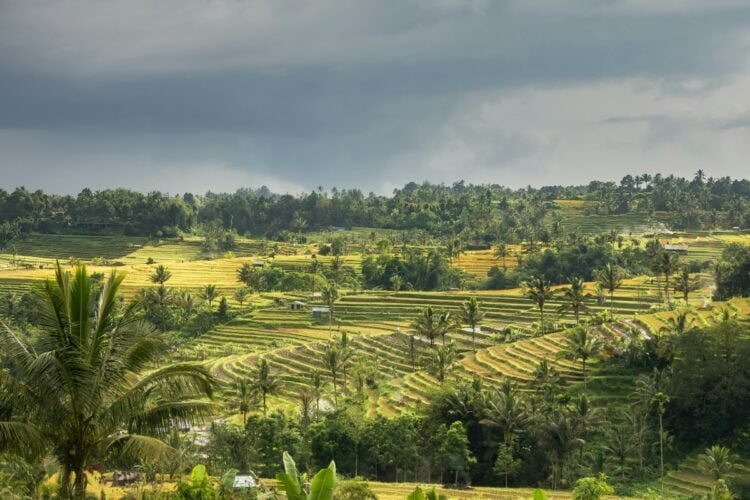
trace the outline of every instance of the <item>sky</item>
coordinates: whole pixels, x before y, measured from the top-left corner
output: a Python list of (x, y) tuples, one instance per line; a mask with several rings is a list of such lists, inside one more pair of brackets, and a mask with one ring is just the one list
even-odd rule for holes
[(334, 186), (386, 194), (410, 181), (496, 183), (514, 187), (586, 183), (591, 179), (618, 180), (627, 174), (658, 172), (688, 176), (703, 168), (709, 176), (747, 177), (750, 155), (750, 2), (715, 0), (378, 0), (0, 0), (0, 188), (25, 187), (59, 193), (118, 187), (176, 193), (222, 191), (265, 185), (275, 191), (293, 193)]

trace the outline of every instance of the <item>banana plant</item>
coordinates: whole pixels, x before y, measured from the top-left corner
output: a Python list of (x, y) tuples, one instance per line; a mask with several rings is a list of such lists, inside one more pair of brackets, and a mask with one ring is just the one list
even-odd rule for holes
[(292, 457), (286, 452), (283, 453), (283, 463), (285, 472), (277, 474), (276, 478), (279, 483), (279, 490), (285, 492), (288, 500), (332, 500), (334, 491), (336, 484), (336, 470), (334, 461), (331, 461), (328, 467), (319, 471), (313, 478), (311, 483), (309, 492), (305, 490), (305, 476), (299, 474), (295, 463)]

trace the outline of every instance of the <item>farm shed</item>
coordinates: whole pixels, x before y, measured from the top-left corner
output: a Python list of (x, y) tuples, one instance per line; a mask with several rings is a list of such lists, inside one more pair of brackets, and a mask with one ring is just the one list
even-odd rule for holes
[(265, 261), (261, 260), (255, 260), (252, 265), (253, 267), (260, 268), (264, 268), (265, 264)]
[(688, 254), (688, 244), (670, 244), (668, 243), (663, 245), (663, 249), (668, 252), (672, 252), (680, 254)]
[(307, 304), (301, 301), (294, 301), (289, 304), (289, 308), (292, 310), (299, 310), (304, 309), (305, 305)]
[(313, 317), (322, 317), (328, 315), (330, 312), (330, 308), (326, 307), (317, 306), (312, 308), (312, 313)]

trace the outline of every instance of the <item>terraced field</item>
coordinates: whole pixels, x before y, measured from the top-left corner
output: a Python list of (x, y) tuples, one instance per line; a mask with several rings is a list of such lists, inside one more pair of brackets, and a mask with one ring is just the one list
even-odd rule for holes
[[(677, 469), (672, 471), (667, 472), (664, 481), (665, 486), (676, 494), (684, 496), (703, 496), (709, 494), (715, 483), (714, 479), (703, 472), (698, 465), (698, 459), (696, 454), (680, 463)], [(734, 465), (733, 470), (728, 476), (728, 479), (743, 477), (744, 478), (750, 477), (750, 460), (735, 458), (731, 461)]]

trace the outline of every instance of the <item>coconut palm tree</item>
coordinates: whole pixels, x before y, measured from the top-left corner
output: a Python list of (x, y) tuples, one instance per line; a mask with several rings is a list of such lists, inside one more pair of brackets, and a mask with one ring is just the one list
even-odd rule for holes
[(666, 405), (669, 403), (670, 399), (666, 392), (666, 388), (669, 382), (669, 374), (664, 370), (659, 370), (655, 368), (652, 376), (640, 375), (636, 381), (636, 389), (635, 393), (638, 403), (649, 412), (655, 410), (657, 414), (659, 423), (660, 466), (660, 471), (661, 489), (663, 495), (664, 479), (664, 440), (663, 417), (666, 411)]
[(507, 271), (506, 259), (509, 255), (509, 250), (507, 244), (504, 242), (500, 242), (497, 247), (495, 251), (495, 256), (501, 258), (503, 270)]
[(249, 287), (253, 282), (254, 275), (256, 271), (248, 262), (244, 262), (241, 266), (236, 272), (237, 276), (237, 280)]
[(566, 337), (566, 354), (575, 361), (580, 359), (582, 363), (582, 370), (584, 387), (586, 387), (586, 366), (587, 360), (596, 355), (600, 346), (600, 338), (584, 327), (575, 327)]
[(412, 325), (418, 336), (428, 339), (431, 347), (433, 347), (435, 338), (440, 332), (440, 314), (436, 314), (431, 307), (424, 308)]
[(267, 413), (267, 396), (277, 394), (281, 389), (281, 380), (277, 377), (271, 374), (270, 366), (265, 358), (261, 358), (251, 372), (249, 377), (250, 387), (254, 393), (261, 396), (264, 417)]
[(172, 275), (170, 271), (163, 265), (158, 265), (150, 277), (150, 279), (153, 283), (157, 283), (163, 286), (165, 282), (170, 279)]
[(582, 278), (578, 277), (574, 277), (569, 280), (570, 286), (566, 288), (563, 294), (563, 303), (558, 310), (558, 314), (564, 314), (568, 311), (573, 311), (576, 322), (576, 324), (580, 324), (580, 311), (587, 312), (588, 308), (586, 304), (587, 300), (591, 295), (585, 292), (585, 284)]
[(113, 271), (97, 293), (84, 265), (79, 265), (71, 272), (63, 271), (58, 262), (54, 280), (46, 281), (39, 291), (39, 339), (32, 345), (4, 324), (0, 324), (5, 362), (14, 366), (0, 375), (2, 389), (14, 395), (14, 405), (2, 413), (5, 421), (0, 422), (0, 443), (5, 450), (48, 451), (55, 456), (62, 469), (60, 496), (84, 499), (86, 483), (85, 468), (89, 463), (102, 458), (96, 454), (117, 449), (140, 458), (161, 459), (170, 448), (158, 439), (167, 436), (175, 421), (196, 421), (208, 416), (214, 409), (210, 399), (215, 382), (206, 369), (196, 364), (184, 363), (153, 367), (165, 346), (162, 337), (137, 318), (137, 302), (122, 307), (117, 299), (124, 276)]
[(732, 471), (734, 466), (729, 448), (719, 445), (715, 445), (709, 448), (706, 448), (705, 452), (698, 457), (698, 464), (700, 468), (704, 473), (713, 477), (717, 481), (721, 479), (725, 479), (727, 474)]
[(692, 292), (700, 289), (700, 281), (698, 277), (693, 277), (691, 278), (689, 269), (687, 265), (684, 265), (680, 270), (675, 283), (675, 290), (683, 293), (683, 299), (687, 306), (690, 292)]
[(540, 427), (540, 441), (543, 447), (549, 451), (552, 458), (553, 466), (553, 489), (556, 489), (562, 476), (565, 472), (568, 459), (574, 451), (586, 443), (580, 436), (579, 431), (572, 418), (559, 410), (555, 410), (547, 417)]
[(316, 369), (311, 372), (309, 384), (315, 401), (315, 408), (316, 412), (315, 416), (316, 420), (319, 418), (320, 410), (320, 400), (322, 396), (323, 384), (323, 380), (320, 372)]
[[(505, 448), (512, 451), (512, 444), (514, 440), (514, 435), (524, 427), (531, 419), (531, 414), (528, 410), (526, 402), (510, 379), (505, 378), (499, 389), (492, 392), (486, 400), (484, 406), (484, 417), (480, 422), (481, 424), (502, 429)], [(505, 479), (505, 486), (507, 487), (510, 472), (506, 467), (504, 471)]]
[(243, 429), (247, 422), (247, 414), (252, 408), (254, 401), (255, 395), (253, 392), (251, 387), (246, 379), (239, 379), (234, 385), (234, 391), (235, 405), (242, 415), (243, 419)]
[(201, 293), (201, 298), (207, 302), (209, 307), (209, 312), (212, 312), (212, 303), (218, 296), (218, 294), (216, 286), (212, 284), (208, 284), (204, 286), (204, 287)]
[(432, 373), (442, 385), (446, 378), (457, 358), (457, 353), (453, 343), (440, 345), (434, 352), (434, 354), (429, 367), (430, 367)]
[(614, 317), (614, 292), (621, 286), (623, 275), (621, 268), (615, 265), (609, 263), (597, 273), (597, 278), (603, 289), (609, 291), (610, 297), (610, 315)]
[(338, 405), (338, 401), (337, 397), (338, 393), (337, 379), (341, 368), (341, 364), (340, 347), (338, 343), (330, 342), (324, 347), (324, 358), (325, 364), (331, 373), (333, 381), (334, 397), (334, 401), (337, 407)]
[(665, 279), (665, 288), (666, 300), (669, 305), (670, 299), (669, 293), (670, 287), (670, 279), (679, 266), (680, 260), (678, 255), (674, 253), (665, 251), (660, 251), (655, 256), (652, 265), (652, 269), (658, 274), (663, 274)]
[(606, 453), (616, 460), (620, 468), (621, 478), (624, 482), (625, 476), (627, 459), (631, 456), (635, 446), (631, 432), (633, 431), (627, 426), (623, 425), (611, 427), (607, 435), (607, 439), (603, 448)]
[(323, 289), (321, 293), (322, 299), (328, 308), (329, 316), (329, 333), (332, 329), (332, 326), (334, 310), (334, 303), (338, 300), (339, 296), (338, 288), (334, 282), (329, 282)]
[(540, 314), (541, 335), (545, 335), (544, 314), (544, 309), (545, 303), (553, 297), (554, 293), (549, 283), (540, 275), (532, 280), (531, 282), (524, 285), (524, 290), (525, 294), (531, 301), (535, 303), (539, 310)]
[(461, 312), (461, 320), (470, 326), (472, 335), (472, 347), (474, 351), (476, 351), (475, 338), (476, 329), (479, 322), (481, 322), (485, 314), (481, 309), (480, 302), (474, 297), (470, 297), (468, 300), (462, 303)]

